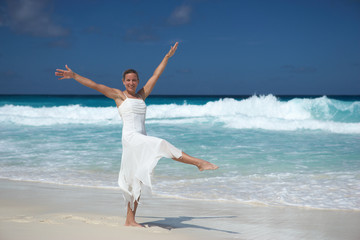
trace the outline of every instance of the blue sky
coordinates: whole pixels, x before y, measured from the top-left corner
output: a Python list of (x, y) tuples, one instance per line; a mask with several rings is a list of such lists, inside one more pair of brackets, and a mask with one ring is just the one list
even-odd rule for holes
[(325, 95), (360, 94), (360, 1), (350, 0), (316, 0), (286, 1), (274, 0), (254, 1), (207, 0), (161, 1), (129, 0), (123, 1), (77, 0), (0, 0), (0, 94), (97, 94), (95, 91), (82, 86), (73, 80), (58, 80), (54, 75), (55, 68), (64, 68), (65, 63), (76, 72), (93, 80), (111, 87), (123, 89), (121, 74), (125, 69), (132, 68), (137, 69), (140, 75), (140, 86), (149, 78), (172, 44), (179, 40), (178, 50), (169, 63), (152, 94), (209, 94), (213, 95), (284, 94), (306, 94)]

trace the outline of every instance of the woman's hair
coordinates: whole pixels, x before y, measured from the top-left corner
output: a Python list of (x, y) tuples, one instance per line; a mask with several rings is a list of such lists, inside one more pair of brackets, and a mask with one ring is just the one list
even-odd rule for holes
[(124, 71), (122, 76), (122, 80), (126, 80), (125, 79), (126, 74), (133, 73), (135, 73), (139, 81), (139, 77), (137, 71), (133, 69), (128, 69)]

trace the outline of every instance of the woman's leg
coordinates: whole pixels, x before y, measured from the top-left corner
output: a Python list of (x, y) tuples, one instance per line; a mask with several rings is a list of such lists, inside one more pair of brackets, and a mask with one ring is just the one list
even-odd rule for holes
[(139, 227), (143, 227), (143, 226), (139, 224), (135, 221), (135, 217), (136, 211), (138, 205), (138, 201), (135, 201), (134, 206), (134, 210), (131, 209), (130, 204), (129, 202), (128, 204), (127, 215), (126, 219), (125, 226), (132, 226)]
[(173, 158), (173, 159), (180, 162), (197, 166), (200, 171), (207, 170), (214, 170), (218, 168), (218, 166), (202, 159), (196, 158), (189, 155), (184, 152), (182, 152), (182, 157), (178, 158), (179, 159)]

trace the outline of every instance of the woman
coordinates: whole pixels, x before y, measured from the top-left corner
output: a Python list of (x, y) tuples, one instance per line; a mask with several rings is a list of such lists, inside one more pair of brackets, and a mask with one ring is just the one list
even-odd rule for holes
[(84, 85), (100, 92), (106, 96), (114, 100), (116, 104), (123, 121), (122, 141), (123, 149), (120, 173), (119, 174), (119, 185), (123, 192), (128, 207), (125, 226), (142, 226), (135, 221), (135, 215), (142, 190), (151, 189), (151, 184), (150, 175), (160, 158), (165, 157), (173, 159), (183, 163), (195, 165), (200, 171), (218, 169), (216, 165), (201, 159), (195, 158), (181, 151), (166, 141), (162, 139), (146, 135), (144, 122), (145, 122), (146, 107), (144, 100), (148, 97), (167, 64), (169, 59), (173, 56), (178, 46), (177, 42), (165, 56), (162, 61), (144, 87), (137, 92), (136, 89), (139, 83), (139, 78), (137, 72), (131, 69), (125, 71), (122, 80), (126, 90), (122, 91), (118, 89), (108, 87), (81, 76), (74, 72), (66, 65), (67, 70), (57, 69), (55, 75), (61, 77), (59, 80), (72, 78)]

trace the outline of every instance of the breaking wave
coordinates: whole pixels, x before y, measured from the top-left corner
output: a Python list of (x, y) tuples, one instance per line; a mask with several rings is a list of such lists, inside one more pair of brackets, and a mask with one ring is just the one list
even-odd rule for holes
[[(225, 98), (208, 102), (202, 105), (185, 104), (157, 104), (149, 105), (147, 111), (147, 123), (152, 124), (160, 123), (164, 124), (168, 123), (187, 124), (218, 123), (222, 124), (225, 128), (246, 129), (259, 129), (279, 131), (316, 130), (347, 134), (360, 134), (360, 101), (343, 101), (331, 99), (325, 96), (318, 98), (297, 98), (286, 101), (282, 101), (272, 95), (266, 96), (253, 96), (246, 99), (239, 100), (231, 98)], [(119, 124), (120, 118), (115, 107), (91, 107), (76, 105), (59, 106), (49, 107), (39, 107), (10, 105), (0, 106), (0, 123), (6, 123), (35, 126), (45, 126), (59, 124)]]

